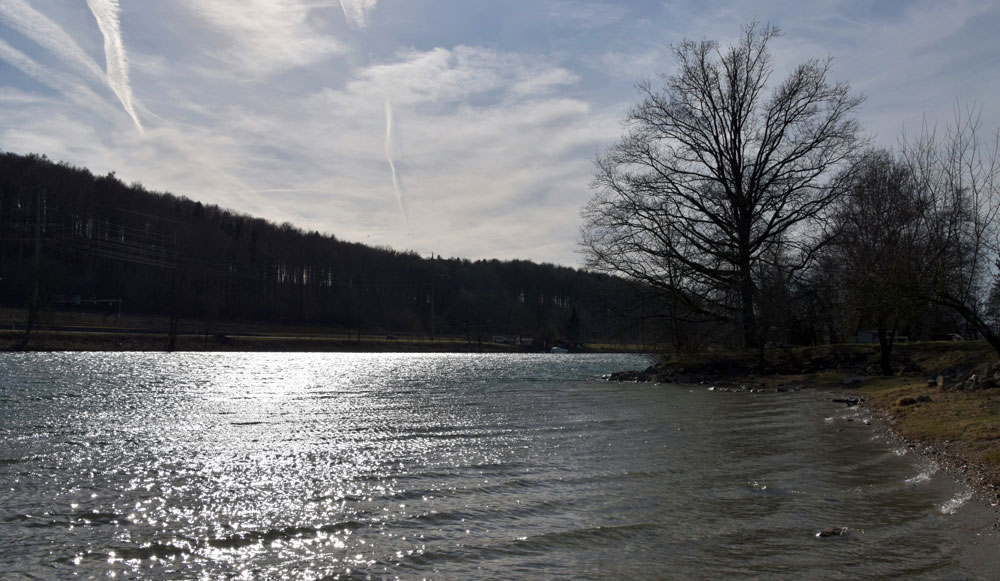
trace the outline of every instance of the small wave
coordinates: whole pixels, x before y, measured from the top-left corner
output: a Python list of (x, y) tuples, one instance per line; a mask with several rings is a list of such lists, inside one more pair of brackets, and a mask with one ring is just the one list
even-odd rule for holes
[(516, 539), (513, 544), (514, 547), (532, 552), (542, 550), (565, 547), (576, 548), (589, 548), (595, 546), (603, 546), (610, 542), (626, 540), (635, 536), (641, 536), (646, 534), (651, 530), (658, 529), (657, 525), (646, 523), (636, 523), (627, 525), (607, 526), (601, 526), (548, 533)]
[[(175, 556), (187, 555), (191, 553), (191, 548), (185, 544), (176, 544), (156, 542), (152, 542), (139, 546), (114, 546), (110, 552), (114, 554), (116, 558), (127, 560), (148, 560), (153, 558), (162, 559), (168, 559)], [(94, 554), (93, 556), (103, 560), (107, 558), (105, 554)]]
[(457, 522), (468, 520), (473, 520), (474, 516), (472, 513), (464, 511), (432, 511), (420, 514), (415, 517), (416, 520), (423, 523), (432, 523)]
[(929, 481), (934, 474), (938, 472), (940, 466), (936, 463), (932, 462), (922, 471), (916, 476), (906, 479), (905, 483), (909, 485), (913, 485)]
[(566, 505), (560, 501), (552, 500), (538, 500), (516, 504), (505, 504), (480, 508), (471, 508), (443, 510), (439, 511), (435, 510), (422, 513), (413, 517), (417, 522), (439, 524), (444, 523), (498, 521), (512, 522), (541, 515), (551, 515), (565, 511)]
[[(347, 530), (354, 530), (365, 526), (352, 520), (340, 523), (317, 526), (293, 526), (256, 531), (243, 531), (229, 536), (204, 539), (191, 539), (180, 536), (167, 542), (159, 541), (147, 542), (141, 545), (113, 545), (109, 553), (120, 559), (129, 560), (146, 560), (154, 558), (161, 559), (193, 554), (199, 550), (207, 547), (215, 549), (240, 549), (251, 545), (264, 544), (280, 540), (311, 538), (324, 534), (334, 534)], [(88, 557), (102, 559), (108, 558), (105, 553), (88, 553)]]
[(356, 530), (366, 525), (352, 520), (336, 523), (317, 526), (291, 526), (261, 530), (242, 531), (228, 536), (212, 538), (199, 543), (218, 549), (239, 549), (247, 546), (300, 538), (311, 538), (324, 534), (333, 534), (345, 530)]
[(116, 513), (95, 511), (94, 512), (66, 513), (47, 513), (43, 515), (19, 514), (4, 517), (2, 521), (8, 523), (19, 522), (28, 528), (59, 528), (91, 526), (115, 526), (132, 524), (129, 519)]
[(973, 495), (972, 491), (965, 491), (957, 494), (952, 498), (938, 507), (940, 512), (943, 514), (949, 515), (953, 514), (970, 499), (971, 499)]
[(472, 470), (488, 471), (496, 475), (504, 475), (508, 474), (512, 475), (521, 473), (528, 466), (524, 462), (486, 462), (470, 464), (465, 468)]
[(424, 439), (431, 440), (489, 440), (512, 435), (512, 430), (504, 429), (487, 430), (463, 427), (453, 428), (412, 428), (405, 432), (397, 433), (390, 431), (378, 433), (375, 438), (381, 440), (401, 441), (420, 440)]
[(518, 537), (499, 545), (486, 546), (464, 545), (434, 550), (420, 550), (407, 557), (398, 564), (405, 569), (419, 569), (446, 562), (453, 563), (472, 562), (479, 563), (494, 559), (508, 559), (512, 556), (543, 555), (554, 549), (573, 548), (586, 550), (605, 546), (609, 543), (644, 536), (651, 530), (660, 528), (655, 525), (644, 523), (637, 523), (628, 525), (612, 526), (601, 526)]

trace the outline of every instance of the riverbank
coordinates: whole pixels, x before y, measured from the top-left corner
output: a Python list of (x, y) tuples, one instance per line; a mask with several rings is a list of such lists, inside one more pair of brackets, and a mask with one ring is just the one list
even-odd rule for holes
[(770, 349), (766, 351), (762, 374), (758, 353), (713, 353), (674, 357), (643, 370), (613, 375), (611, 379), (621, 381), (649, 381), (661, 383), (701, 383), (721, 389), (764, 391), (794, 390), (806, 387), (829, 390), (830, 398), (847, 405), (860, 405), (873, 412), (876, 427), (885, 430), (887, 436), (925, 456), (959, 480), (971, 486), (985, 502), (1000, 509), (1000, 371), (995, 354), (984, 342), (925, 342), (899, 345), (894, 349), (893, 368), (898, 373), (891, 377), (879, 376), (877, 345), (847, 345)]

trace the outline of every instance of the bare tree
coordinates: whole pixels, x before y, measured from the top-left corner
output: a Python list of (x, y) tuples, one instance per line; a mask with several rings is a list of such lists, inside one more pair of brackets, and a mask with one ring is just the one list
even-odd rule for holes
[(1000, 333), (989, 321), (987, 293), (997, 279), (997, 261), (1000, 256), (1000, 131), (987, 140), (982, 138), (980, 110), (973, 106), (963, 109), (956, 107), (954, 119), (941, 133), (925, 128), (915, 140), (902, 139), (902, 152), (916, 178), (929, 207), (926, 216), (927, 245), (925, 258), (924, 291), (930, 301), (955, 311), (1000, 354)]
[(892, 375), (891, 352), (899, 325), (912, 318), (926, 305), (920, 284), (924, 272), (928, 238), (924, 228), (929, 202), (921, 193), (910, 167), (887, 150), (876, 150), (867, 153), (842, 175), (846, 192), (835, 213), (836, 236), (831, 246), (840, 280), (857, 323), (876, 326), (880, 350), (880, 370), (883, 375)]
[(792, 69), (787, 78), (768, 92), (774, 65), (767, 44), (780, 33), (777, 26), (754, 23), (745, 26), (738, 42), (722, 50), (715, 41), (685, 41), (672, 49), (678, 65), (675, 74), (661, 76), (662, 87), (656, 88), (648, 81), (637, 86), (644, 100), (627, 114), (623, 139), (599, 158), (592, 186), (597, 192), (583, 210), (582, 246), (589, 268), (634, 278), (679, 298), (694, 312), (739, 321), (743, 344), (751, 347), (759, 341), (755, 309), (757, 286), (754, 275), (756, 261), (778, 240), (793, 246), (800, 264), (808, 261), (814, 241), (804, 226), (821, 216), (838, 194), (828, 179), (832, 169), (846, 159), (859, 145), (859, 125), (852, 116), (864, 99), (851, 93), (848, 83), (828, 81), (832, 59), (806, 61)]

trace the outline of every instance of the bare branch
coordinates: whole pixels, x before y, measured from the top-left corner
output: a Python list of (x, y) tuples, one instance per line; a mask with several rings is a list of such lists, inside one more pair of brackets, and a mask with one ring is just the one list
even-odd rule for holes
[(584, 210), (583, 249), (591, 268), (640, 280), (679, 297), (692, 308), (730, 313), (735, 308), (746, 345), (756, 343), (754, 267), (779, 239), (783, 248), (796, 250), (803, 265), (813, 256), (806, 236), (790, 242), (789, 235), (821, 217), (841, 192), (829, 183), (831, 174), (862, 144), (854, 114), (864, 99), (851, 93), (847, 83), (829, 81), (831, 60), (804, 62), (769, 93), (773, 62), (767, 44), (781, 33), (778, 27), (751, 22), (734, 45), (722, 48), (715, 42), (686, 40), (672, 48), (676, 63), (675, 74), (661, 76), (662, 85), (656, 89), (648, 81), (637, 86), (643, 101), (627, 113), (623, 138), (598, 159), (593, 187), (596, 194)]

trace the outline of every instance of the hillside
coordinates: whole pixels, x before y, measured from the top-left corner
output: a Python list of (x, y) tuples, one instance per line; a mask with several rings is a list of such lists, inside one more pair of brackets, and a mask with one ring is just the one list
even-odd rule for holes
[(415, 253), (368, 246), (266, 220), (171, 194), (149, 191), (139, 184), (125, 185), (112, 174), (102, 176), (39, 156), (2, 153), (0, 165), (0, 307), (25, 308), (37, 314), (76, 312), (116, 319), (123, 314), (167, 317), (166, 327), (175, 330), (180, 321), (206, 328), (230, 322), (262, 328), (277, 325), (314, 326), (348, 333), (403, 334), (531, 343), (541, 348), (557, 343), (640, 341), (642, 330), (615, 314), (628, 311), (630, 290), (623, 281), (571, 268), (521, 261), (424, 258)]

